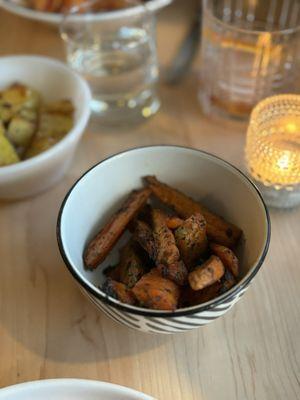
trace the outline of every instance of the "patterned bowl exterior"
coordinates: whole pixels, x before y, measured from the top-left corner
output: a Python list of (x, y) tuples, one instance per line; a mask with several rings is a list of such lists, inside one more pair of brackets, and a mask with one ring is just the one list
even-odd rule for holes
[(260, 194), (255, 186), (242, 172), (228, 163), (208, 153), (198, 150), (175, 146), (152, 146), (148, 147), (133, 149), (120, 154), (155, 148), (155, 150), (162, 149), (169, 149), (169, 151), (183, 150), (189, 152), (195, 152), (201, 156), (208, 156), (219, 161), (231, 168), (244, 178), (256, 193), (263, 209), (266, 227), (266, 234), (262, 252), (259, 258), (244, 278), (236, 285), (227, 292), (220, 296), (210, 302), (187, 308), (177, 310), (173, 313), (168, 311), (149, 310), (124, 304), (100, 292), (97, 288), (87, 283), (69, 260), (68, 256), (65, 251), (61, 230), (61, 219), (67, 201), (70, 194), (81, 179), (102, 162), (98, 164), (85, 173), (73, 186), (69, 191), (63, 202), (58, 216), (57, 225), (57, 235), (58, 245), (63, 259), (67, 267), (83, 293), (96, 307), (114, 321), (133, 329), (148, 333), (154, 333), (167, 334), (182, 333), (200, 327), (209, 323), (226, 313), (241, 297), (245, 292), (261, 267), (268, 251), (270, 241), (271, 229), (270, 220), (268, 211)]
[(204, 311), (196, 312), (190, 315), (169, 317), (158, 317), (139, 315), (118, 309), (97, 298), (81, 287), (80, 288), (84, 295), (100, 310), (108, 317), (118, 323), (137, 330), (148, 333), (154, 333), (167, 334), (182, 333), (200, 327), (209, 323), (221, 316), (231, 309), (236, 302), (241, 298), (249, 286), (249, 285), (242, 289), (236, 294), (229, 299), (220, 304), (213, 305), (208, 309)]

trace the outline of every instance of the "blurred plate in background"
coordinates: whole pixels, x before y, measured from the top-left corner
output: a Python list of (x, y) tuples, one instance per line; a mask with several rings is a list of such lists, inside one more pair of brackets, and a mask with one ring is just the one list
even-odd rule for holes
[[(0, 0), (0, 7), (10, 12), (20, 16), (26, 18), (52, 24), (57, 24), (57, 25), (61, 22), (63, 14), (61, 13), (54, 13), (34, 10), (27, 5), (29, 1), (23, 0)], [(94, 21), (100, 20), (104, 18), (110, 14), (114, 14), (115, 17), (130, 16), (131, 14), (135, 14), (138, 7), (131, 7), (133, 8), (116, 11), (112, 13), (99, 13), (91, 14), (90, 19)], [(154, 12), (166, 6), (172, 2), (172, 0), (151, 0), (146, 3), (149, 10)]]

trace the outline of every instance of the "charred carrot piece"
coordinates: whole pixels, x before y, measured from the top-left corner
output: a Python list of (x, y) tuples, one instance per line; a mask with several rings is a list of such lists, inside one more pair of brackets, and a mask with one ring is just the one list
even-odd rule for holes
[(191, 270), (197, 260), (199, 261), (200, 257), (206, 252), (207, 248), (206, 221), (201, 214), (198, 213), (193, 215), (184, 221), (176, 230), (174, 234), (177, 246), (180, 252), (181, 257), (187, 267)]
[(146, 204), (141, 210), (138, 214), (137, 219), (138, 219), (148, 224), (149, 225), (151, 225), (151, 215), (153, 207), (149, 204)]
[(147, 252), (150, 258), (150, 259), (155, 260), (156, 258), (156, 248), (153, 233), (151, 229), (147, 223), (143, 221), (137, 220), (135, 223), (135, 229), (133, 233), (133, 239), (137, 241), (142, 248)]
[(161, 264), (157, 266), (157, 268), (160, 272), (163, 277), (171, 280), (177, 284), (177, 285), (182, 286), (186, 284), (187, 282), (188, 273), (187, 269), (185, 265), (182, 261), (177, 261), (176, 263), (168, 265), (168, 266)]
[(151, 188), (144, 188), (144, 189), (133, 191), (129, 196), (123, 205), (113, 216), (110, 220), (88, 245), (84, 253), (84, 263), (87, 269), (94, 269), (104, 260), (111, 250), (126, 228), (128, 224), (145, 204), (151, 193)]
[(238, 277), (239, 273), (239, 263), (238, 259), (232, 250), (224, 246), (214, 243), (210, 243), (210, 247), (213, 253), (220, 258), (226, 268), (230, 270), (234, 277)]
[(143, 276), (137, 283), (132, 290), (132, 291), (138, 302), (140, 306), (152, 309), (165, 310), (175, 310), (177, 307), (180, 292), (178, 286), (173, 282), (168, 279), (163, 278), (157, 270), (158, 269), (153, 269), (148, 273)]
[(128, 226), (128, 230), (132, 233), (133, 233), (136, 227), (137, 221), (141, 221), (145, 223), (149, 226), (151, 225), (151, 212), (152, 208), (150, 204), (145, 204), (145, 205), (138, 213), (134, 219), (130, 222)]
[(212, 285), (205, 288), (201, 290), (196, 291), (194, 290), (190, 287), (184, 287), (182, 290), (179, 302), (181, 308), (182, 307), (187, 307), (192, 306), (210, 301), (218, 296), (221, 288), (221, 282), (218, 281)]
[(120, 282), (124, 284), (129, 288), (133, 287), (136, 283), (146, 271), (144, 264), (138, 253), (134, 240), (130, 240), (120, 251), (120, 259), (119, 263), (115, 266), (111, 266), (105, 269), (104, 272), (105, 276)]
[(236, 284), (236, 280), (232, 273), (227, 269), (226, 268), (224, 276), (222, 277), (221, 282), (220, 294), (222, 294), (226, 292), (230, 289)]
[(205, 207), (179, 191), (159, 181), (153, 176), (148, 176), (144, 178), (155, 196), (161, 201), (174, 209), (179, 216), (183, 218), (187, 218), (194, 214), (199, 213), (203, 215), (207, 223), (207, 234), (209, 239), (220, 244), (230, 247), (234, 246), (239, 239), (242, 233), (241, 229), (234, 225), (226, 221), (221, 217), (211, 212)]
[(118, 267), (119, 271), (119, 280), (123, 283), (129, 288), (133, 287), (136, 283), (146, 271), (142, 261), (138, 254), (134, 245), (133, 241), (129, 241), (120, 251), (120, 262)]
[(120, 273), (119, 264), (118, 264), (114, 266), (109, 266), (105, 268), (105, 270), (103, 272), (106, 277), (116, 281), (120, 281)]
[(176, 263), (180, 258), (180, 254), (175, 242), (175, 239), (173, 234), (166, 224), (164, 213), (157, 209), (152, 209), (152, 217), (153, 233), (155, 242), (156, 250), (156, 264), (158, 265), (162, 264), (166, 266)]
[(124, 303), (131, 304), (132, 306), (136, 302), (135, 298), (130, 290), (122, 283), (113, 280), (109, 278), (103, 283), (102, 290), (108, 295)]
[(221, 279), (225, 272), (224, 265), (218, 257), (213, 255), (203, 264), (199, 266), (193, 271), (189, 273), (188, 278), (190, 286), (194, 290), (200, 290), (204, 288), (213, 284)]
[(166, 224), (169, 229), (174, 230), (181, 226), (183, 224), (183, 220), (180, 218), (176, 216), (166, 216)]
[(165, 215), (161, 210), (153, 209), (152, 212), (152, 220), (154, 239), (156, 250), (156, 257), (155, 261), (159, 271), (161, 272), (163, 277), (167, 278), (173, 281), (178, 285), (182, 285), (186, 282), (188, 273), (184, 263), (180, 259), (180, 254), (172, 231), (167, 227)]

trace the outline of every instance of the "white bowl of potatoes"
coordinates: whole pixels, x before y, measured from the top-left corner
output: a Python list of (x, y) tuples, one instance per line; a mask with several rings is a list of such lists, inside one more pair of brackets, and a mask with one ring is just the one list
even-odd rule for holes
[(89, 119), (91, 94), (88, 85), (82, 78), (61, 62), (46, 57), (30, 56), (14, 56), (10, 57), (0, 57), (0, 200), (15, 200), (34, 195), (47, 189), (56, 183), (62, 178), (70, 164), (75, 151)]

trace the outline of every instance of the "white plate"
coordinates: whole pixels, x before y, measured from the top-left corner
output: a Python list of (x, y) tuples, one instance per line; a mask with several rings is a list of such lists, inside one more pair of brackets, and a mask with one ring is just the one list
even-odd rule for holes
[[(47, 12), (37, 11), (26, 6), (26, 0), (0, 0), (0, 7), (1, 7), (10, 12), (25, 18), (36, 20), (48, 23), (57, 25), (61, 22), (63, 14), (59, 13), (53, 13)], [(111, 18), (122, 18), (123, 16), (128, 17), (128, 16), (136, 14), (141, 7), (131, 7), (133, 8), (123, 9), (123, 10), (106, 13), (96, 13), (91, 15), (89, 19), (94, 21), (106, 19)], [(153, 0), (147, 3), (147, 7), (149, 10), (154, 12), (170, 4), (174, 0)]]
[(0, 400), (154, 400), (154, 398), (137, 391), (121, 386), (104, 382), (88, 380), (72, 379), (51, 379), (24, 383), (8, 387), (0, 390)]

